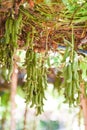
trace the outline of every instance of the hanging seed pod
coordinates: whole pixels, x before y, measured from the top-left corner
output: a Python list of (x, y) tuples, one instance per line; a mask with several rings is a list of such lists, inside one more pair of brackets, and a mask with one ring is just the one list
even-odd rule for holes
[(21, 27), (22, 21), (22, 15), (20, 12), (19, 15), (17, 19), (16, 20), (11, 17), (7, 18), (5, 26), (5, 36), (6, 44), (13, 44), (13, 45), (16, 49), (18, 45), (17, 41), (18, 43), (18, 37), (20, 34)]
[[(66, 101), (70, 102), (69, 103), (69, 105), (74, 104), (74, 102), (78, 102), (80, 90), (79, 92), (80, 85), (79, 82), (79, 77), (78, 68), (79, 70), (78, 62), (78, 58), (76, 52), (74, 52), (73, 55), (73, 61), (71, 61), (69, 60), (67, 64), (67, 66), (66, 64), (63, 71), (64, 79), (64, 86), (65, 90), (64, 93), (66, 97)], [(76, 99), (75, 95), (78, 95)], [(69, 53), (68, 58), (70, 55)]]
[(6, 74), (7, 76), (6, 80), (9, 81), (10, 81), (11, 76), (12, 72), (13, 58), (12, 59), (14, 51), (14, 50), (12, 46), (10, 45), (12, 44), (5, 44), (5, 40), (4, 38), (1, 42), (0, 40), (0, 49), (1, 47), (0, 52), (0, 63), (2, 66), (3, 67), (9, 72)]
[(27, 82), (26, 82), (24, 87), (26, 102), (28, 102), (26, 103), (31, 102), (30, 108), (31, 107), (35, 106), (37, 111), (37, 114), (40, 114), (42, 112), (44, 103), (43, 102), (43, 101), (45, 97), (45, 90), (47, 87), (47, 78), (46, 74), (47, 72), (45, 67), (44, 66), (43, 58), (41, 57), (44, 57), (40, 55), (42, 54), (38, 54), (38, 55), (37, 57), (37, 53), (33, 51), (33, 50), (29, 48), (26, 53), (26, 58), (25, 63), (27, 74), (27, 79), (26, 77)]

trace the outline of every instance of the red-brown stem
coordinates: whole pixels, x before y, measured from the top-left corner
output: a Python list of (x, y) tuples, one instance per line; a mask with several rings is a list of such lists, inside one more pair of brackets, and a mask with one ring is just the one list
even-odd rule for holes
[(15, 60), (14, 59), (13, 68), (13, 69), (11, 81), (11, 123), (10, 130), (16, 130), (16, 125), (15, 112), (16, 107), (15, 100), (16, 91), (17, 85), (18, 74), (18, 70), (17, 65)]
[(27, 124), (27, 115), (28, 109), (28, 105), (26, 104), (24, 116), (24, 126), (23, 130), (27, 130), (26, 126)]
[(87, 99), (84, 95), (84, 83), (81, 83), (81, 105), (82, 107), (84, 120), (85, 130), (87, 130)]

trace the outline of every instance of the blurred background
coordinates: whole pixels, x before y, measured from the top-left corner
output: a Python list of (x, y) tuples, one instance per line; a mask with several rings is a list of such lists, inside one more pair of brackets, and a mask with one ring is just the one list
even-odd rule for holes
[[(59, 92), (58, 91), (58, 85), (59, 81), (57, 80), (56, 79), (57, 71), (59, 74), (59, 70), (61, 65), (62, 55), (57, 52), (58, 53), (51, 53), (49, 59), (50, 62), (48, 67), (48, 64), (45, 65), (49, 68), (49, 72), (47, 77), (48, 81), (48, 86), (46, 90), (45, 91), (45, 95), (46, 99), (44, 99), (44, 112), (41, 113), (43, 114), (36, 115), (35, 107), (31, 108), (30, 105), (32, 103), (26, 104), (25, 101), (25, 94), (22, 88), (24, 84), (25, 74), (25, 70), (18, 70), (18, 84), (16, 92), (15, 101), (15, 108), (13, 114), (16, 121), (16, 130), (83, 130), (84, 128), (84, 124), (82, 112), (80, 104), (77, 108), (77, 106), (70, 106), (69, 108), (69, 104), (65, 102), (65, 98), (63, 90)], [(11, 108), (10, 93), (9, 88), (10, 90), (10, 82), (7, 81), (7, 70), (3, 68), (1, 68), (0, 71), (0, 76), (1, 74), (0, 81), (0, 130), (8, 130), (10, 129), (11, 121)], [(21, 58), (22, 56), (20, 64), (18, 61), (19, 66), (22, 66), (22, 63), (24, 63), (25, 52), (23, 51), (20, 53), (19, 51), (18, 54)], [(51, 68), (49, 67), (50, 65), (51, 67)]]
[[(75, 62), (80, 64), (79, 70), (83, 71), (82, 72), (82, 78), (85, 81), (87, 86), (87, 58), (84, 56), (87, 56), (87, 45), (86, 47), (87, 39), (87, 29), (85, 29), (87, 26), (87, 9), (86, 11), (87, 6), (87, 2), (84, 0), (71, 0), (73, 1), (67, 0), (44, 0), (46, 1), (40, 0), (36, 0), (36, 4), (38, 3), (39, 6), (35, 6), (35, 13), (33, 9), (34, 5), (32, 0), (28, 1), (24, 3), (23, 0), (19, 0), (14, 3), (7, 0), (0, 0), (0, 28), (1, 26), (0, 33), (0, 130), (15, 130), (14, 126), (13, 127), (14, 129), (10, 129), (11, 125), (11, 119), (13, 119), (13, 122), (16, 121), (16, 130), (84, 130), (84, 124), (82, 111), (81, 104), (77, 106), (75, 101), (78, 97), (77, 89), (73, 89), (72, 93), (76, 91), (73, 96), (74, 102), (66, 98), (67, 95), (63, 88), (67, 86), (61, 85), (64, 79), (63, 72), (64, 65), (63, 62), (65, 62), (65, 69), (67, 66), (67, 64), (70, 65), (72, 64), (72, 60), (70, 56), (75, 54), (70, 52), (74, 52), (73, 44), (75, 40), (75, 45), (76, 43), (75, 50), (79, 53), (74, 57)], [(35, 43), (32, 53), (33, 54), (37, 53), (36, 57), (38, 62), (40, 57), (42, 62), (44, 61), (44, 68), (47, 68), (48, 71), (47, 76), (47, 85), (48, 83), (47, 89), (44, 89), (46, 99), (42, 102), (43, 112), (37, 116), (36, 113), (35, 104), (33, 108), (30, 107), (31, 102), (28, 104), (25, 103), (25, 95), (27, 98), (27, 91), (23, 91), (23, 87), (26, 81), (26, 67), (28, 71), (28, 60), (30, 63), (30, 59), (28, 59), (28, 56), (25, 56), (27, 51), (28, 53), (27, 45), (24, 44), (28, 41), (29, 47), (31, 46), (29, 43)], [(22, 15), (21, 18), (21, 25), (20, 22), (18, 28), (19, 34), (19, 38), (17, 33), (14, 34), (18, 38), (17, 45), (14, 44), (17, 42), (11, 42), (13, 44), (9, 44), (10, 42), (7, 42), (5, 45), (6, 40), (4, 36), (5, 30), (5, 24), (8, 16), (12, 15), (10, 21), (15, 22), (15, 17), (18, 21), (18, 14), (19, 6), (24, 19), (22, 24)], [(13, 80), (14, 85), (10, 83), (13, 82), (10, 80), (11, 74), (14, 74), (13, 70), (15, 65), (13, 63), (15, 60), (17, 67), (15, 73), (19, 75), (15, 76), (18, 81), (18, 83)], [(74, 39), (73, 35), (73, 31), (72, 27), (68, 27), (72, 22), (76, 27), (74, 33), (76, 37)], [(9, 36), (9, 40), (15, 40), (10, 38), (12, 33), (13, 33), (13, 29), (9, 34), (8, 31), (8, 26), (7, 29), (6, 36)], [(38, 94), (38, 87), (36, 92), (32, 90), (32, 95), (36, 97), (36, 94)], [(48, 47), (48, 55), (47, 60), (44, 54)], [(15, 57), (15, 51), (12, 50), (18, 46)], [(48, 3), (54, 6), (48, 8)], [(68, 106), (70, 102), (74, 103), (74, 105)], [(77, 67), (77, 71), (75, 67), (73, 72), (78, 71), (78, 65)], [(47, 5), (40, 5), (41, 1)], [(25, 7), (27, 8), (27, 4), (29, 6), (29, 10), (26, 10)], [(33, 68), (35, 70), (39, 64), (38, 64), (38, 65)], [(42, 68), (43, 64), (39, 65)], [(71, 40), (71, 35), (72, 37), (72, 43)], [(29, 51), (31, 52), (31, 47)], [(13, 86), (15, 88), (15, 92), (14, 90)], [(68, 95), (71, 97), (73, 95)], [(42, 56), (39, 53), (41, 52)], [(62, 58), (65, 56), (65, 59)], [(73, 65), (76, 67), (76, 64)], [(27, 32), (29, 32), (27, 36)], [(57, 6), (56, 1), (58, 4)], [(33, 64), (30, 65), (33, 66)], [(86, 92), (87, 95), (87, 89)], [(36, 32), (35, 30), (36, 27)], [(44, 107), (43, 105), (44, 102)], [(30, 75), (30, 71), (29, 72)]]
[[(58, 95), (57, 91), (53, 89), (53, 85), (52, 84), (48, 84), (48, 88), (46, 92), (45, 91), (46, 96), (46, 100), (44, 102), (44, 112), (40, 115), (36, 116), (35, 113), (35, 108), (30, 108), (30, 106), (25, 104), (25, 99), (20, 96), (24, 94), (23, 93), (20, 88), (20, 87), (17, 88), (17, 92), (15, 100), (16, 102), (16, 109), (14, 112), (16, 120), (16, 130), (76, 130), (82, 130), (84, 129), (84, 125), (83, 121), (82, 114), (80, 107), (70, 107), (69, 109), (69, 105), (66, 103), (64, 103), (64, 98), (62, 94)], [(0, 108), (0, 130), (9, 130), (10, 126), (10, 103), (8, 99), (7, 100), (7, 95), (9, 98), (9, 93), (7, 90), (7, 93), (2, 93), (2, 100)]]

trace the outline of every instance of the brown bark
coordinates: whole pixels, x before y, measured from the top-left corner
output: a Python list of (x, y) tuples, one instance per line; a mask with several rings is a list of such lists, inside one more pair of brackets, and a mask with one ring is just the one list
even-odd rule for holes
[(13, 69), (11, 81), (11, 123), (10, 130), (16, 130), (16, 125), (15, 112), (16, 107), (15, 100), (16, 91), (17, 85), (18, 74), (18, 70), (17, 65), (15, 60), (14, 59), (13, 68)]
[(24, 116), (24, 126), (23, 130), (28, 130), (26, 129), (27, 121), (27, 115), (28, 109), (28, 105), (26, 104)]
[(7, 107), (3, 114), (3, 116), (1, 122), (1, 130), (5, 130), (5, 125), (7, 112)]
[(84, 95), (84, 83), (81, 83), (81, 104), (83, 112), (84, 120), (85, 130), (87, 130), (87, 99)]
[(32, 130), (36, 130), (37, 129), (36, 125), (37, 126), (35, 118), (33, 122), (33, 126)]

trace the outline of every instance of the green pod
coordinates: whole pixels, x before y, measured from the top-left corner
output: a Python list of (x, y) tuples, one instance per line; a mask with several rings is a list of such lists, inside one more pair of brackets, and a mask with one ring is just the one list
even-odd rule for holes
[(26, 59), (30, 57), (30, 50), (28, 49), (26, 53)]
[(21, 26), (20, 26), (22, 22), (22, 14), (20, 12), (18, 18), (16, 21), (16, 34), (19, 34), (20, 30), (19, 32)]
[(10, 41), (10, 37), (9, 24), (9, 18), (8, 18), (5, 24), (5, 38), (7, 45)]
[(36, 111), (36, 115), (41, 114), (42, 111), (41, 106), (40, 107), (36, 107), (37, 113)]
[(35, 52), (34, 53), (34, 62), (33, 60), (35, 67), (37, 64), (37, 56)]
[(35, 100), (36, 107), (37, 106), (39, 106), (38, 97), (39, 95), (37, 93)]
[(75, 83), (72, 79), (72, 95), (71, 96), (72, 102), (73, 104), (75, 100), (74, 99), (75, 87)]
[(35, 96), (33, 95), (32, 102), (33, 103), (29, 106), (32, 107), (35, 105)]
[(14, 41), (15, 37), (14, 39), (15, 35), (15, 32), (14, 25), (13, 23), (12, 30), (12, 41), (14, 44), (15, 40)]
[(30, 40), (30, 32), (27, 33), (26, 41), (25, 45), (28, 46), (29, 46)]
[(74, 79), (77, 79), (78, 74), (78, 70), (79, 66), (78, 67), (78, 62), (75, 62), (74, 60), (72, 68), (74, 75)]
[(5, 38), (7, 45), (10, 41), (10, 38), (8, 34), (6, 32), (5, 37)]
[(68, 71), (68, 67), (66, 65), (63, 70), (63, 75), (64, 79), (63, 86), (65, 87), (67, 84), (68, 77), (67, 79)]
[(17, 24), (17, 20), (14, 20), (14, 22), (15, 34), (18, 35), (19, 28)]
[(68, 97), (71, 98), (72, 98), (72, 92), (73, 90), (72, 87), (73, 89), (72, 82), (68, 84), (67, 91), (68, 91), (67, 94), (68, 92)]
[(8, 77), (8, 82), (9, 80), (10, 82), (12, 73), (13, 69), (13, 65), (11, 60), (10, 66), (8, 72), (9, 70)]
[(35, 56), (33, 50), (31, 53), (31, 57), (30, 57), (33, 64), (34, 64), (34, 58)]
[(42, 103), (41, 92), (38, 96), (38, 101), (39, 107), (42, 106), (42, 105), (41, 101)]
[(65, 89), (64, 88), (64, 93), (67, 100), (67, 96), (69, 100), (69, 93), (70, 83), (67, 83), (67, 81), (64, 87)]
[[(75, 84), (76, 84), (76, 89), (77, 89), (77, 91), (79, 91), (80, 92), (80, 81), (79, 81), (79, 74), (78, 74), (78, 71), (77, 74), (74, 73), (75, 74), (75, 76), (77, 76), (75, 77)], [(76, 77), (77, 77), (77, 78)]]
[(19, 26), (22, 21), (22, 17), (23, 17), (22, 13), (19, 13), (19, 15), (17, 21), (17, 22)]
[(5, 26), (5, 30), (8, 31), (9, 27), (8, 29), (9, 25), (9, 19), (10, 21), (9, 17), (6, 21)]
[(12, 36), (12, 32), (13, 24), (13, 19), (11, 17), (9, 20), (9, 32)]
[(65, 62), (67, 57), (70, 56), (70, 52), (69, 47), (67, 47), (64, 54), (62, 62)]
[(79, 67), (78, 65), (78, 61), (74, 61), (73, 64), (73, 68), (72, 66), (73, 71), (77, 71)]
[(72, 81), (72, 75), (73, 77), (72, 72), (72, 64), (70, 63), (67, 67), (67, 78), (68, 76), (67, 83), (73, 82)]
[[(26, 97), (30, 99), (28, 100), (31, 101), (33, 100), (33, 89), (32, 89), (31, 90), (29, 93), (29, 97)], [(31, 85), (31, 89), (32, 87)]]
[(16, 21), (14, 21), (13, 28), (13, 39), (12, 40), (15, 47), (19, 46), (18, 45), (17, 43), (18, 41), (18, 37), (17, 32)]

